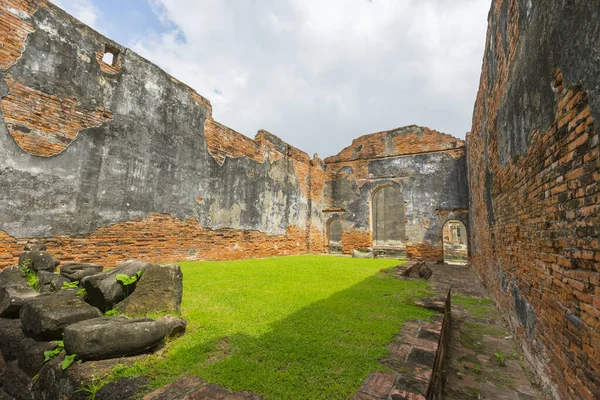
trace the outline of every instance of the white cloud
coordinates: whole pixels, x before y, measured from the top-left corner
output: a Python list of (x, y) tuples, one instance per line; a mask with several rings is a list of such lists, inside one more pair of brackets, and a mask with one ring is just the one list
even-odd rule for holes
[[(135, 44), (135, 49), (211, 100), (215, 119), (249, 136), (263, 127), (302, 149), (326, 156), (336, 153), (359, 135), (414, 123), (427, 126), (462, 137), (469, 128), (480, 74), (490, 0), (265, 0), (258, 2), (246, 0), (151, 0), (162, 21), (171, 21), (177, 28), (153, 37), (146, 37)], [(73, 3), (90, 3), (85, 0), (67, 0)]]
[(99, 14), (98, 10), (91, 0), (50, 0), (55, 4), (69, 13), (81, 21), (94, 29), (98, 29), (97, 23)]

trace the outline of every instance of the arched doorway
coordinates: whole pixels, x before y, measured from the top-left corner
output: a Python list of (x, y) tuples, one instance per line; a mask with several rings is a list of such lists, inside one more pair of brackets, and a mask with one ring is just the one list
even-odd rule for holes
[(375, 251), (382, 251), (386, 253), (403, 253), (406, 251), (405, 234), (405, 219), (404, 200), (401, 192), (398, 188), (388, 186), (379, 188), (373, 193), (371, 202), (373, 247)]
[(444, 262), (450, 264), (466, 264), (468, 259), (468, 252), (467, 231), (465, 226), (460, 220), (449, 220), (444, 224), (443, 231)]
[(342, 226), (340, 220), (336, 218), (331, 220), (328, 224), (329, 251), (331, 253), (338, 254), (342, 253)]

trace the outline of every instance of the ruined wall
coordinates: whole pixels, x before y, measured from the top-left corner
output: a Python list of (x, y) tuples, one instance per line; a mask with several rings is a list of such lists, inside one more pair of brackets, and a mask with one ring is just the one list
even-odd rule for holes
[(442, 228), (447, 219), (458, 219), (467, 224), (468, 194), (466, 156), (463, 142), (457, 138), (418, 126), (408, 127), (363, 136), (353, 141), (352, 145), (335, 156), (325, 159), (328, 180), (325, 190), (326, 204), (326, 218), (340, 218), (343, 228), (342, 243), (344, 253), (351, 253), (356, 247), (372, 247), (371, 204), (372, 195), (379, 188), (390, 186), (398, 188), (403, 197), (405, 218), (405, 251), (410, 258), (443, 260)]
[[(322, 163), (263, 130), (252, 140), (214, 121), (210, 103), (191, 89), (132, 51), (109, 40), (44, 0), (0, 0), (0, 184), (0, 267), (14, 263), (25, 238), (42, 238), (61, 247), (60, 256), (78, 261), (116, 262), (125, 258), (166, 259), (218, 259), (319, 252), (323, 248), (321, 208), (324, 172)], [(115, 56), (110, 65), (102, 61), (107, 50)]]
[(489, 17), (488, 35), (479, 91), (475, 107), (472, 132), (467, 139), (470, 178), (472, 262), (475, 268), (508, 318), (547, 388), (561, 399), (592, 399), (600, 397), (600, 256), (599, 215), (600, 168), (598, 130), (600, 114), (600, 0), (589, 0), (533, 2), (529, 0), (494, 0)]

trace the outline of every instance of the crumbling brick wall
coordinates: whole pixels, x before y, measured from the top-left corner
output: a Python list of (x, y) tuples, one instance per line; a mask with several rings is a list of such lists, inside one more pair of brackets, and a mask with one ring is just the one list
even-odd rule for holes
[[(15, 263), (23, 241), (29, 238), (41, 238), (63, 260), (115, 263), (127, 258), (166, 259), (230, 259), (321, 252), (323, 248), (321, 208), (325, 173), (323, 163), (265, 131), (260, 131), (253, 140), (213, 120), (211, 104), (192, 89), (133, 52), (102, 36), (45, 0), (0, 0), (0, 268)], [(113, 55), (113, 63), (104, 62), (106, 52)]]
[(472, 133), (467, 136), (471, 206), (472, 263), (509, 320), (546, 387), (559, 399), (595, 399), (600, 397), (600, 245), (599, 236), (600, 198), (600, 166), (597, 122), (600, 117), (600, 66), (598, 62), (600, 1), (594, 0), (531, 2), (512, 0), (494, 0), (489, 18), (487, 41), (479, 91), (474, 112)]
[(342, 246), (344, 253), (350, 254), (355, 248), (373, 248), (372, 228), (372, 196), (380, 188), (391, 187), (399, 189), (404, 204), (398, 204), (397, 213), (405, 215), (403, 244), (397, 249), (411, 258), (437, 260), (443, 260), (442, 227), (448, 219), (458, 219), (467, 224), (468, 195), (466, 161), (466, 155), (463, 142), (453, 136), (417, 126), (407, 127), (363, 136), (353, 141), (351, 145), (336, 155), (325, 159), (327, 182), (325, 189), (326, 203), (326, 219), (339, 218), (342, 224)]

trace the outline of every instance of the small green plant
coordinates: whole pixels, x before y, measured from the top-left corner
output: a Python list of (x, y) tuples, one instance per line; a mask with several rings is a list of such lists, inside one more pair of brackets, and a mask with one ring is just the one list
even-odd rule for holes
[(499, 351), (494, 354), (499, 365), (505, 365), (506, 361), (506, 358), (503, 352)]
[(460, 379), (461, 378), (464, 376), (464, 373), (460, 371), (457, 371), (457, 375)]
[(63, 370), (65, 370), (70, 367), (75, 360), (76, 356), (76, 354), (66, 355), (65, 357), (61, 364), (62, 371)]
[(106, 316), (118, 316), (118, 310), (114, 309), (109, 309), (111, 310), (107, 310), (104, 314)]
[(85, 288), (81, 288), (76, 292), (76, 296), (77, 295), (84, 299), (84, 300), (88, 298), (88, 296), (87, 292)]
[(88, 399), (93, 400), (96, 398), (96, 394), (102, 387), (106, 385), (107, 382), (105, 380), (101, 380), (94, 376), (93, 378), (92, 376), (92, 381), (89, 383), (84, 383), (82, 387), (83, 391), (87, 392), (88, 396), (87, 397)]
[(51, 360), (60, 354), (64, 348), (64, 342), (62, 341), (53, 341), (52, 344), (56, 345), (56, 348), (52, 350), (45, 351), (44, 354), (44, 358), (45, 356), (43, 363), (45, 363)]
[(138, 271), (135, 275), (131, 276), (124, 274), (117, 274), (116, 276), (116, 280), (123, 285), (126, 298), (129, 294), (129, 287), (139, 280), (143, 273), (143, 271)]
[(39, 278), (36, 272), (32, 268), (32, 260), (25, 260), (20, 264), (20, 268), (23, 275), (29, 286), (35, 290), (39, 290)]
[[(44, 353), (44, 359), (43, 364), (53, 359), (59, 355), (64, 349), (64, 343), (61, 339), (60, 341), (55, 341), (51, 342), (57, 347), (55, 349), (46, 351)], [(76, 354), (67, 355), (61, 363), (62, 370), (66, 370), (75, 360)]]
[(61, 290), (76, 289), (79, 287), (79, 281), (75, 281), (73, 282), (64, 282), (61, 288)]
[(480, 372), (481, 374), (481, 368), (479, 364), (474, 364), (473, 366), (473, 370), (474, 372), (479, 374)]

